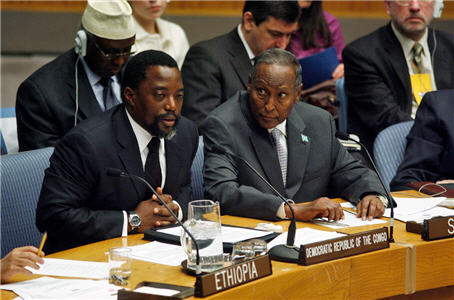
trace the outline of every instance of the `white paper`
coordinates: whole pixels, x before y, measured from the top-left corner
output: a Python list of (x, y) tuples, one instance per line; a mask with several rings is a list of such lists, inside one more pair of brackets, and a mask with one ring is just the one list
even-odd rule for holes
[[(394, 208), (394, 212), (395, 216), (398, 215), (408, 215), (417, 213), (425, 211), (432, 208), (436, 206), (441, 202), (447, 198), (445, 197), (439, 197), (417, 198), (412, 198), (394, 197), (395, 202), (397, 203), (397, 207)], [(391, 209), (389, 207), (385, 212), (384, 216), (389, 217)]]
[(88, 299), (113, 300), (117, 299), (117, 291), (122, 288), (108, 283), (108, 280), (101, 280), (97, 281), (93, 280), (73, 279), (59, 279), (47, 277), (41, 277), (39, 278), (10, 284), (0, 285), (0, 289), (11, 290), (25, 300), (48, 299)]
[(395, 212), (395, 219), (399, 220), (403, 222), (414, 221), (420, 223), (422, 223), (424, 219), (430, 219), (434, 217), (454, 216), (454, 210), (452, 209), (437, 206), (430, 209), (426, 210), (422, 212), (418, 212), (413, 214), (396, 214)]
[[(341, 237), (347, 235), (341, 233), (335, 232), (331, 232), (313, 229), (311, 228), (301, 228), (296, 230), (295, 239), (294, 245), (298, 247), (303, 244), (309, 244), (315, 242)], [(274, 246), (281, 244), (286, 244), (287, 240), (287, 232), (281, 234), (270, 242), (268, 245), (268, 249), (270, 249)]]
[(188, 259), (186, 254), (181, 246), (177, 245), (168, 244), (156, 241), (136, 246), (131, 246), (132, 252), (132, 258), (134, 259), (167, 265), (172, 266), (179, 266), (183, 260)]
[(314, 223), (330, 228), (334, 229), (338, 229), (348, 227), (352, 227), (372, 225), (373, 225), (385, 223), (388, 221), (375, 218), (369, 221), (370, 220), (362, 220), (362, 218), (357, 218), (356, 213), (354, 213), (344, 210), (344, 220), (340, 220), (336, 222), (332, 221), (329, 221), (325, 218), (318, 218), (313, 220), (313, 224)]
[(107, 278), (109, 273), (109, 266), (107, 262), (99, 262), (83, 261), (62, 259), (50, 258), (44, 258), (44, 264), (39, 264), (41, 268), (37, 270), (29, 267), (25, 267), (30, 271), (35, 274), (40, 275), (46, 275), (59, 276), (72, 277), (83, 278), (100, 279)]
[[(225, 226), (221, 226), (222, 237), (223, 243), (234, 243), (248, 239), (257, 238), (270, 234), (270, 232), (266, 232), (258, 230), (248, 228), (240, 227)], [(182, 228), (179, 226), (173, 227), (157, 230), (160, 232), (173, 235), (180, 236)]]
[(152, 287), (148, 286), (142, 286), (142, 287), (135, 289), (134, 292), (138, 292), (143, 293), (156, 295), (167, 296), (172, 296), (179, 293), (179, 291), (177, 290), (168, 289)]

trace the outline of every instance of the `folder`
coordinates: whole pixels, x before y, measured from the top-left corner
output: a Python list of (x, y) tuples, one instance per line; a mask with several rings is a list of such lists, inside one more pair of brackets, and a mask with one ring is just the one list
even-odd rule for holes
[[(438, 194), (444, 190), (438, 186), (434, 184), (432, 184), (426, 186), (422, 188), (421, 192), (430, 195), (439, 194), (438, 196), (443, 196), (449, 198), (454, 198), (454, 184), (440, 184), (440, 186), (443, 186), (446, 190), (446, 192)], [(406, 185), (413, 189), (418, 190), (424, 185), (431, 183), (429, 182), (411, 182)]]
[(323, 51), (313, 55), (303, 58), (299, 60), (302, 68), (302, 75), (303, 89), (307, 89), (315, 85), (327, 80), (332, 79), (332, 74), (336, 68), (339, 64), (336, 51), (334, 47), (330, 47)]

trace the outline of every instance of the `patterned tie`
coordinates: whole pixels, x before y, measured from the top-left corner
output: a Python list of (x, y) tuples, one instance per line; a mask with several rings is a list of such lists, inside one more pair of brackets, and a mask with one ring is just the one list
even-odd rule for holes
[(423, 73), (424, 68), (422, 62), (422, 57), (421, 55), (423, 51), (423, 48), (421, 44), (417, 42), (416, 42), (413, 47), (412, 50), (413, 57), (411, 65), (413, 70), (414, 74), (418, 74)]
[(102, 78), (98, 81), (103, 87), (103, 99), (105, 110), (105, 111), (118, 104), (115, 96), (113, 93), (112, 84), (113, 80), (110, 78)]
[(159, 151), (160, 139), (154, 136), (149, 143), (147, 147), (148, 147), (149, 151), (145, 164), (145, 176), (148, 181), (152, 186), (154, 188), (161, 187), (162, 177), (159, 159)]
[(286, 186), (287, 168), (287, 154), (282, 145), (281, 140), (280, 138), (282, 134), (280, 130), (276, 128), (273, 128), (271, 132), (273, 138), (276, 146), (277, 152), (278, 157), (282, 175), (284, 186)]

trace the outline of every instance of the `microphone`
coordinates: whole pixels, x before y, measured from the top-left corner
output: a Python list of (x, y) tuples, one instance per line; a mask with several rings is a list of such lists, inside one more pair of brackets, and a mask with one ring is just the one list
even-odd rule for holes
[(389, 242), (394, 242), (393, 234), (394, 222), (394, 210), (393, 210), (395, 202), (393, 198), (386, 187), (383, 181), (373, 160), (371, 157), (369, 152), (365, 146), (359, 141), (357, 141), (353, 139), (346, 133), (339, 131), (337, 131), (335, 135), (338, 138), (342, 140), (349, 140), (354, 142), (360, 145), (365, 151), (367, 155), (368, 159), (371, 163), (373, 167), (375, 172), (377, 175), (382, 186), (385, 191), (388, 201), (391, 205), (390, 222), (390, 233)]
[(239, 156), (227, 150), (221, 146), (215, 144), (212, 148), (212, 151), (219, 154), (226, 154), (232, 157), (234, 157), (240, 160), (244, 163), (280, 198), (289, 208), (292, 216), (290, 224), (288, 228), (287, 239), (286, 245), (277, 245), (269, 250), (270, 257), (275, 260), (287, 262), (297, 263), (299, 256), (299, 248), (294, 246), (294, 242), (296, 230), (296, 226), (295, 217), (293, 209), (287, 199), (280, 194), (250, 163), (246, 160)]
[(162, 199), (152, 186), (143, 178), (139, 176), (132, 174), (127, 173), (122, 170), (114, 168), (108, 168), (106, 172), (108, 176), (115, 177), (124, 177), (129, 178), (140, 181), (145, 184), (160, 201), (166, 208), (172, 216), (176, 221), (190, 237), (196, 248), (196, 275), (201, 274), (200, 257), (199, 252), (199, 246), (196, 240), (186, 227), (184, 226), (178, 218)]

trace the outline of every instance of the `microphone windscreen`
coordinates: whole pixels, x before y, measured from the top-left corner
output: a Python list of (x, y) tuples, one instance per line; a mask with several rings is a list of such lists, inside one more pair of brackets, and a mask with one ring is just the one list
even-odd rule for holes
[(119, 169), (113, 168), (108, 168), (106, 171), (106, 172), (108, 176), (117, 177), (121, 177), (125, 172)]
[(342, 140), (350, 140), (350, 136), (346, 133), (341, 131), (337, 131), (335, 135), (338, 138)]

